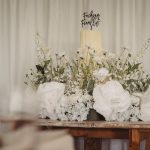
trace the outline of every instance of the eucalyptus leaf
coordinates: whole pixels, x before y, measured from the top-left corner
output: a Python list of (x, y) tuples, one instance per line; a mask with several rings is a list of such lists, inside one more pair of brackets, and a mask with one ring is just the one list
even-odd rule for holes
[(94, 86), (94, 81), (91, 79), (88, 81), (87, 90), (89, 93), (90, 94), (92, 94)]
[(135, 71), (134, 70), (139, 68), (139, 65), (142, 63), (138, 63), (136, 64), (131, 67), (131, 71)]
[(50, 64), (51, 60), (45, 60), (44, 63), (44, 67), (46, 67)]
[(36, 67), (37, 71), (42, 73), (43, 75), (44, 73), (44, 67), (43, 67), (40, 65), (36, 65)]

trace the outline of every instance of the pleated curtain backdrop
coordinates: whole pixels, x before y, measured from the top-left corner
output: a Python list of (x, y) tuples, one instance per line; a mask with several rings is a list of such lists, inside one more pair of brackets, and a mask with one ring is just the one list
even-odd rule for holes
[[(29, 68), (35, 64), (36, 60), (35, 37), (37, 31), (42, 36), (45, 42), (45, 46), (49, 46), (53, 52), (62, 52), (64, 51), (72, 57), (80, 45), (80, 34), (81, 26), (80, 22), (82, 17), (82, 12), (93, 10), (101, 15), (101, 21), (99, 29), (102, 34), (102, 39), (103, 49), (113, 52), (117, 54), (121, 53), (120, 47), (126, 47), (130, 49), (134, 52), (137, 52), (142, 47), (144, 43), (150, 36), (150, 0), (0, 0), (0, 113), (5, 114), (9, 112), (9, 106), (10, 94), (16, 87), (24, 90), (26, 87), (24, 83), (25, 78), (25, 74)], [(150, 48), (146, 53), (143, 59), (145, 70), (150, 73), (149, 63), (150, 65)], [(113, 143), (108, 146), (115, 150), (120, 148), (114, 147), (119, 145)], [(120, 142), (120, 146), (118, 147), (126, 147), (126, 144)], [(103, 147), (107, 147), (108, 144), (104, 144), (106, 142), (105, 140)]]

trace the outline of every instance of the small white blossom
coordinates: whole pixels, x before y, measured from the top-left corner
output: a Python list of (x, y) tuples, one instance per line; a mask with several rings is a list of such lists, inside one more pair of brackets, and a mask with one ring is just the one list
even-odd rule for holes
[(58, 118), (58, 119), (63, 120), (73, 120), (82, 121), (87, 119), (87, 116), (89, 112), (90, 108), (92, 108), (93, 103), (92, 101), (92, 97), (86, 93), (83, 94), (80, 89), (79, 91), (78, 89), (75, 94), (73, 94), (66, 96), (62, 100), (57, 106), (56, 111)]
[(109, 75), (109, 71), (105, 68), (100, 68), (100, 69), (93, 72), (93, 76), (99, 80), (99, 81), (103, 82)]
[(58, 55), (59, 58), (65, 57), (65, 55), (66, 57), (65, 52), (60, 52)]

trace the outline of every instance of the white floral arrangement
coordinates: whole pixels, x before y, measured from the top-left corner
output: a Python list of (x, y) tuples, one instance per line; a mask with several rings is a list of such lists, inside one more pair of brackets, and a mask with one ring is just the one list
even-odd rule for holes
[(149, 89), (150, 81), (150, 76), (144, 72), (142, 64), (142, 59), (143, 53), (148, 47), (150, 43), (150, 39), (149, 38), (144, 48), (137, 54), (132, 54), (128, 49), (124, 48), (122, 49), (122, 53), (119, 57), (109, 52), (103, 52), (99, 54), (94, 50), (87, 46), (83, 51), (82, 49), (78, 50), (74, 59), (69, 61), (65, 54), (56, 54), (52, 57), (49, 49), (41, 47), (38, 34), (37, 45), (38, 55), (39, 61), (35, 68), (30, 70), (30, 71), (26, 76), (27, 80), (25, 83), (32, 86), (36, 91), (40, 106), (40, 117), (45, 118), (49, 118), (53, 120), (75, 120), (80, 121), (87, 120), (91, 109), (96, 111), (96, 112), (104, 117), (106, 121), (140, 121), (138, 120), (146, 121), (150, 120), (150, 87)]

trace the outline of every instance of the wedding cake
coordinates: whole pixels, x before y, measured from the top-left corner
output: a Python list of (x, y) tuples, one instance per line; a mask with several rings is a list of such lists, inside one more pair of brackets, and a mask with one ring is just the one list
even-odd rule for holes
[(90, 13), (86, 12), (83, 13), (83, 19), (81, 21), (82, 29), (80, 33), (80, 48), (83, 49), (87, 46), (93, 49), (97, 52), (99, 53), (102, 49), (101, 39), (101, 35), (99, 31), (97, 31), (97, 27), (99, 26), (100, 18), (100, 14), (97, 14), (92, 11)]
[(81, 30), (80, 35), (80, 48), (83, 49), (86, 47), (84, 46), (89, 46), (98, 52), (100, 52), (102, 49), (101, 39), (101, 35), (99, 31), (93, 30)]

